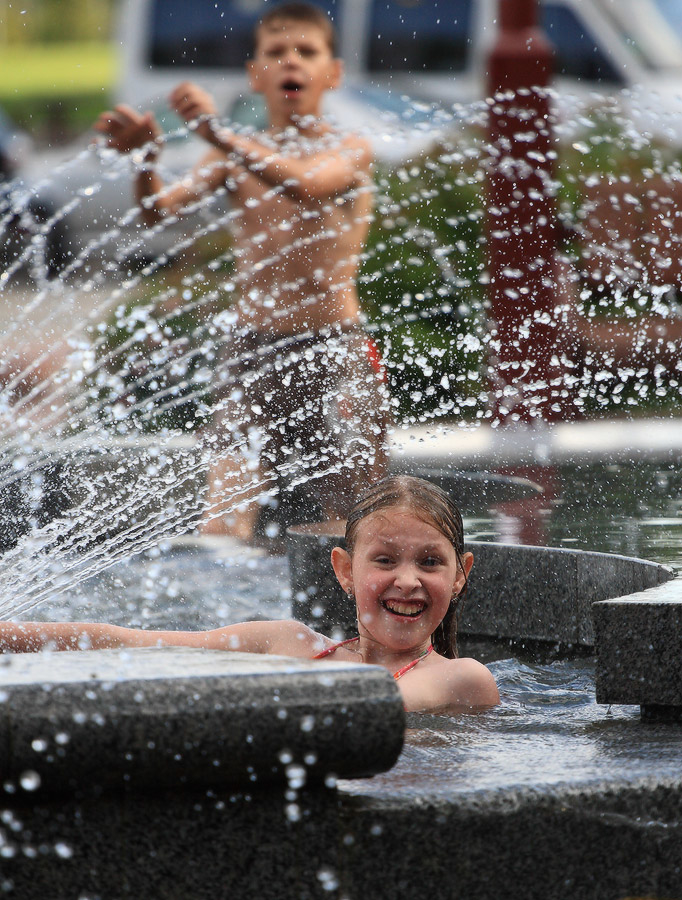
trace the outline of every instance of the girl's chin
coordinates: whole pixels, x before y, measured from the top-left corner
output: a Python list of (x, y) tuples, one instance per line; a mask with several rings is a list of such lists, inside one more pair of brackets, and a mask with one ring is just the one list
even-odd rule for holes
[(399, 615), (384, 609), (377, 615), (359, 618), (359, 633), (385, 646), (389, 649), (401, 652), (418, 645), (429, 638), (434, 629), (426, 618), (426, 609), (416, 616)]
[(401, 652), (420, 645), (431, 638), (432, 629), (422, 621), (421, 623), (398, 621), (392, 620), (384, 624), (380, 631), (382, 637), (381, 642), (389, 649)]

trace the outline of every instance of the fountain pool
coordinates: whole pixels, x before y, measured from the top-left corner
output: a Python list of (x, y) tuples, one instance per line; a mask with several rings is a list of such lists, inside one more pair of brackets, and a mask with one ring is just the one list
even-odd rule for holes
[[(594, 694), (594, 659), (586, 649), (568, 654), (561, 646), (465, 640), (460, 650), (488, 661), (500, 685), (502, 703), (497, 709), (457, 717), (411, 714), (407, 718), (402, 752), (391, 770), (368, 778), (327, 776), (327, 789), (306, 790), (299, 766), (282, 790), (262, 790), (254, 783), (207, 786), (191, 782), (169, 795), (155, 785), (166, 765), (147, 771), (148, 794), (98, 792), (95, 800), (77, 780), (65, 795), (5, 786), (6, 859), (1, 870), (18, 897), (33, 897), (36, 884), (63, 885), (55, 896), (68, 897), (75, 883), (83, 896), (118, 896), (100, 888), (113, 877), (119, 853), (127, 860), (121, 896), (138, 896), (137, 884), (161, 897), (215, 897), (216, 885), (277, 900), (283, 897), (394, 898), (427, 886), (434, 897), (586, 898), (677, 897), (680, 889), (679, 776), (682, 747), (679, 725), (642, 724), (637, 707), (597, 705)], [(154, 627), (212, 627), (247, 617), (290, 615), (291, 595), (287, 558), (255, 549), (246, 554), (226, 541), (184, 539), (165, 542), (101, 573), (31, 611), (31, 617), (99, 618)], [(552, 471), (553, 492), (465, 517), (466, 533), (488, 541), (510, 537), (514, 515), (540, 521), (551, 544), (646, 556), (677, 568), (682, 567), (682, 520), (679, 516), (679, 476), (675, 467), (655, 462), (649, 465), (564, 466)], [(96, 707), (102, 734), (116, 722), (125, 682), (91, 682), (92, 701), (75, 703), (76, 722)], [(250, 697), (246, 713), (224, 721), (225, 734), (257, 731), (263, 703)], [(44, 768), (54, 737), (44, 726), (36, 740), (49, 749), (30, 751)], [(377, 734), (364, 751), (368, 760), (388, 739)], [(647, 501), (632, 502), (632, 483), (647, 487)], [(90, 875), (75, 875), (72, 862), (90, 859)], [(370, 735), (370, 718), (358, 707), (354, 714)], [(96, 847), (89, 850), (82, 834), (92, 833)], [(583, 513), (588, 497), (594, 513), (589, 522)], [(314, 721), (318, 711), (306, 711), (299, 721)], [(131, 754), (131, 778), (141, 763)], [(169, 709), (164, 735), (176, 714)], [(117, 668), (124, 673), (130, 662), (122, 659)], [(193, 688), (196, 704), (205, 689)], [(187, 742), (183, 754), (195, 758)], [(236, 859), (250, 860), (235, 870)]]
[[(307, 761), (286, 753), (269, 767), (283, 778), (281, 789), (263, 790), (247, 767), (239, 784), (220, 780), (232, 739), (249, 745), (248, 717), (268, 706), (263, 733), (287, 720), (299, 737), (316, 724), (313, 711), (280, 707), (280, 690), (260, 672), (253, 680), (267, 685), (267, 702), (248, 695), (234, 720), (216, 696), (193, 685), (193, 659), (176, 663), (191, 683), (147, 695), (136, 682), (127, 695), (126, 659), (117, 675), (89, 655), (79, 664), (82, 694), (70, 694), (56, 675), (64, 660), (40, 659), (33, 680), (45, 722), (24, 743), (31, 766), (6, 778), (0, 820), (0, 888), (17, 896), (215, 896), (391, 898), (429, 891), (434, 897), (587, 898), (682, 895), (678, 860), (682, 858), (679, 728), (640, 723), (636, 709), (594, 703), (592, 658), (551, 647), (538, 656), (498, 643), (477, 649), (497, 673), (505, 700), (498, 710), (455, 718), (410, 716), (402, 755), (391, 772), (373, 778), (328, 778), (324, 789), (306, 790)], [(2, 503), (21, 506), (21, 528), (3, 539), (4, 613), (32, 618), (104, 619), (153, 627), (209, 627), (252, 616), (289, 616), (292, 595), (286, 558), (188, 538), (204, 501), (203, 473), (214, 452), (207, 427), (216, 404), (208, 390), (239, 294), (232, 247), (220, 238), (235, 215), (212, 201), (201, 205), (202, 225), (138, 271), (127, 262), (145, 243), (145, 230), (134, 226), (132, 244), (120, 237), (138, 212), (107, 222), (53, 283), (45, 279), (43, 232), (0, 277), (0, 293), (19, 297), (5, 333), (21, 352), (2, 352)], [(666, 215), (681, 177), (676, 152), (635, 135), (614, 100), (570, 136), (557, 176), (545, 182), (565, 227), (559, 246), (548, 248), (558, 321), (573, 327), (558, 388), (573, 415), (676, 409), (680, 394), (677, 279), (665, 248), (678, 241), (675, 217)], [(368, 329), (382, 343), (401, 421), (410, 427), (433, 420), (497, 425), (495, 409), (522, 418), (494, 366), (495, 337), (488, 320), (484, 184), (492, 149), (480, 138), (488, 107), (455, 111), (430, 154), (377, 176), (376, 219), (359, 278)], [(601, 550), (680, 566), (680, 480), (676, 460), (661, 464), (542, 467), (543, 497), (466, 511), (468, 538)], [(59, 789), (31, 776), (80, 753), (96, 766), (103, 728), (128, 735), (128, 726), (144, 744), (118, 754), (123, 791), (109, 791), (107, 778), (84, 783), (75, 770)], [(65, 445), (113, 458), (114, 464), (74, 480), (75, 493), (55, 515), (44, 517), (45, 452), (57, 467)], [(391, 747), (402, 741), (403, 723), (392, 687), (377, 680), (362, 722), (370, 721), (374, 701), (390, 707)], [(642, 311), (666, 332), (660, 340), (642, 324), (631, 349), (589, 342), (640, 321)], [(22, 716), (9, 691), (1, 740), (7, 753), (15, 747)], [(362, 693), (352, 679), (332, 710), (342, 726), (355, 716), (350, 699)], [(103, 154), (104, 180), (129, 184), (128, 165)], [(599, 232), (601, 204), (612, 209), (628, 241)], [(170, 790), (153, 752), (159, 740), (177, 778)], [(130, 450), (152, 434), (157, 446), (139, 469)], [(509, 299), (523, 291), (522, 272), (508, 265)], [(193, 754), (201, 757), (203, 777), (195, 782), (182, 761)], [(64, 716), (88, 736), (72, 751)], [(187, 734), (190, 717), (203, 723), (207, 746)], [(173, 448), (185, 437), (193, 450), (172, 467)], [(369, 755), (389, 740), (365, 727)], [(97, 202), (96, 184), (74, 196), (74, 205)], [(147, 776), (138, 791), (125, 790), (140, 765)], [(136, 711), (119, 730), (118, 714), (128, 711), (119, 690)], [(2, 673), (11, 688), (20, 675), (9, 661)], [(305, 482), (305, 459), (287, 474)], [(624, 171), (613, 177), (613, 147)], [(632, 171), (633, 152), (642, 154), (639, 171)], [(37, 350), (30, 342), (38, 332), (46, 339)], [(150, 738), (142, 727), (157, 714)]]
[[(645, 743), (652, 748), (642, 755), (627, 745), (639, 718), (637, 707), (601, 707), (594, 700), (594, 663), (589, 646), (575, 649), (575, 654), (549, 642), (524, 649), (523, 643), (463, 640), (462, 650), (490, 662), (501, 684), (503, 706), (484, 714), (459, 718), (414, 717), (398, 769), (364, 787), (373, 792), (411, 783), (415, 792), (434, 790), (456, 768), (470, 789), (488, 790), (505, 785), (580, 782), (605, 777), (620, 779), (627, 775), (672, 774), (682, 758), (682, 739), (676, 731), (646, 731)], [(124, 563), (115, 565), (24, 615), (37, 620), (92, 619), (150, 628), (211, 628), (251, 618), (289, 618), (292, 598), (288, 559), (254, 548), (246, 553), (227, 539), (188, 538), (168, 541)], [(647, 464), (566, 465), (552, 470), (552, 493), (480, 511), (464, 518), (467, 539), (505, 542), (514, 531), (512, 520), (530, 517), (543, 528), (547, 545), (612, 553), (652, 560), (682, 570), (682, 477), (677, 466), (654, 462)], [(464, 749), (474, 742), (475, 753)], [(589, 503), (591, 516), (583, 515)]]

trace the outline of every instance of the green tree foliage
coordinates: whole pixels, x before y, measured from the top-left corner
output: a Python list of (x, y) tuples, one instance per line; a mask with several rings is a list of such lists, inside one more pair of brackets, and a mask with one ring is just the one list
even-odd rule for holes
[(481, 242), (482, 178), (479, 170), (461, 153), (440, 148), (425, 158), (397, 170), (378, 174), (377, 216), (368, 242), (359, 287), (363, 306), (386, 361), (393, 395), (398, 401), (401, 420), (416, 421), (436, 415), (468, 416), (482, 407), (483, 295), (480, 277), (484, 267)]
[(85, 41), (107, 39), (111, 34), (113, 12), (119, 0), (23, 0), (19, 3), (6, 0), (0, 7), (0, 44), (10, 45), (84, 40)]

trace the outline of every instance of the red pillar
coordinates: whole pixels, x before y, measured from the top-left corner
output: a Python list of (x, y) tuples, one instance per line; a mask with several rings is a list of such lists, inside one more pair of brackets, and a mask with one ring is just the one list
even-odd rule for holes
[(488, 224), (487, 230), (491, 332), (490, 373), (491, 403), (495, 420), (503, 424), (555, 420), (565, 416), (567, 401), (563, 380), (561, 315), (555, 310), (560, 303), (556, 269), (557, 227), (553, 181), (556, 148), (552, 130), (550, 102), (546, 90), (551, 82), (553, 49), (537, 23), (537, 0), (499, 0), (499, 32), (488, 61), (489, 131), (490, 155), (487, 174)]

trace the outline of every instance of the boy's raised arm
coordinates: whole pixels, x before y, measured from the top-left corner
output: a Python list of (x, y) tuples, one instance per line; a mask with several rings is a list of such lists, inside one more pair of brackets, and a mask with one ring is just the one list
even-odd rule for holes
[(228, 156), (237, 157), (233, 160), (271, 187), (282, 186), (288, 195), (300, 200), (325, 198), (342, 194), (355, 186), (366, 177), (372, 163), (372, 153), (368, 142), (354, 135), (345, 136), (332, 146), (310, 155), (298, 156), (278, 152), (260, 141), (237, 133), (219, 125), (212, 99), (204, 90), (189, 82), (183, 82), (175, 88), (170, 97), (171, 106), (198, 134), (219, 151)]
[(160, 151), (160, 128), (151, 112), (139, 113), (122, 103), (110, 111), (103, 112), (94, 124), (94, 129), (107, 138), (107, 145), (121, 153), (134, 153), (141, 150), (135, 178), (135, 198), (141, 209), (143, 221), (148, 225), (153, 225), (166, 215), (180, 213), (184, 208), (224, 183), (226, 176), (224, 159), (214, 150), (206, 155), (194, 172), (177, 184), (167, 188), (155, 169), (155, 163)]
[(163, 211), (159, 200), (152, 204), (146, 201), (152, 197), (157, 197), (163, 188), (163, 182), (153, 169), (153, 165), (159, 153), (160, 128), (151, 112), (140, 114), (127, 105), (121, 104), (110, 110), (101, 113), (94, 125), (94, 130), (106, 137), (107, 146), (121, 153), (134, 153), (141, 150), (135, 185), (136, 199), (141, 208), (143, 218), (146, 224), (153, 224), (161, 218)]
[(299, 200), (321, 200), (343, 194), (360, 184), (371, 167), (372, 155), (368, 144), (359, 138), (351, 135), (329, 150), (301, 158), (272, 152), (258, 141), (218, 129), (214, 145), (235, 154), (247, 169), (271, 187), (281, 186), (287, 195)]

